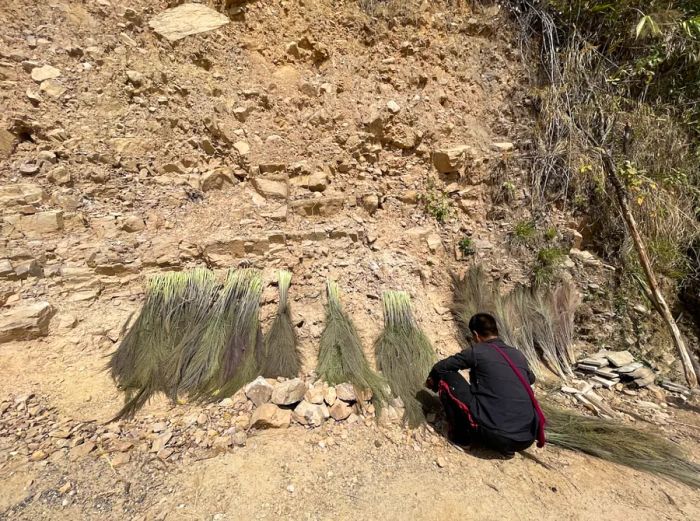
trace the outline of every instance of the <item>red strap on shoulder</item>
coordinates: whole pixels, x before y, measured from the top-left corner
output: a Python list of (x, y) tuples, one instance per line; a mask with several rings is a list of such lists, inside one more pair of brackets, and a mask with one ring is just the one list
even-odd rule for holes
[(544, 447), (546, 441), (545, 432), (546, 419), (530, 385), (525, 379), (519, 370), (505, 352), (495, 344), (492, 343), (487, 345), (491, 345), (506, 361), (520, 381), (527, 392), (531, 400), (539, 421), (537, 437), (537, 447), (540, 448)]

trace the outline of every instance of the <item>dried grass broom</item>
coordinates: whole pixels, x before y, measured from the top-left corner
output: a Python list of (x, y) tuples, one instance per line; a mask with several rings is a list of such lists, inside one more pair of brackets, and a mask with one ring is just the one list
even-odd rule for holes
[(178, 359), (181, 339), (191, 331), (201, 328), (216, 293), (216, 284), (213, 274), (205, 269), (198, 268), (187, 272), (173, 272), (156, 275), (149, 280), (146, 293), (146, 300), (140, 313), (109, 362), (108, 368), (119, 388), (125, 390), (125, 405), (114, 418), (130, 417), (142, 407), (155, 392), (163, 391), (173, 399), (178, 385), (177, 365), (171, 361)]
[(363, 351), (361, 341), (356, 328), (352, 320), (344, 310), (340, 301), (338, 287), (335, 282), (328, 280), (326, 284), (327, 300), (325, 318), (325, 326), (321, 335), (317, 373), (320, 378), (332, 385), (349, 382), (358, 390), (371, 390), (373, 404), (379, 409), (388, 399), (385, 380), (371, 369)]
[(540, 403), (547, 419), (547, 440), (551, 443), (567, 449), (583, 452), (590, 455), (639, 470), (668, 477), (696, 488), (700, 488), (700, 465), (689, 461), (680, 446), (658, 435), (643, 431), (614, 421), (581, 415), (544, 403)]
[(258, 314), (262, 283), (259, 272), (252, 269), (230, 270), (201, 334), (188, 338), (184, 349), (189, 355), (183, 358), (179, 390), (199, 399), (213, 399), (231, 394), (250, 379), (254, 378), (258, 374), (255, 352), (260, 343)]
[(291, 312), (288, 300), (288, 295), (292, 274), (287, 271), (280, 271), (278, 275), (279, 305), (271, 326), (264, 339), (264, 349), (260, 352), (261, 356), (258, 362), (263, 377), (273, 378), (280, 377), (293, 378), (297, 376), (301, 369), (301, 358), (298, 349), (298, 342), (295, 328), (291, 316)]
[(417, 397), (423, 389), (424, 383), (436, 359), (434, 350), (429, 340), (416, 321), (411, 308), (410, 297), (406, 292), (396, 291), (388, 291), (383, 294), (384, 328), (375, 343), (375, 350), (378, 366), (387, 380), (394, 394), (402, 399), (405, 409), (404, 420), (413, 428), (425, 421), (422, 404)]

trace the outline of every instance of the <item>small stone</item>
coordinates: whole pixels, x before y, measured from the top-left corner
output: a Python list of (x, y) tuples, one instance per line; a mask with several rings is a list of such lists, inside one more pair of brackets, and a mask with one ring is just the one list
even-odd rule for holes
[(127, 81), (135, 87), (139, 87), (143, 85), (144, 79), (143, 74), (137, 71), (129, 70), (125, 72), (127, 76)]
[(392, 114), (396, 114), (400, 112), (401, 108), (397, 102), (393, 100), (390, 100), (387, 104), (387, 108)]
[(67, 90), (62, 84), (57, 81), (51, 79), (42, 82), (40, 86), (40, 91), (54, 98), (58, 98), (64, 94)]
[(197, 418), (196, 421), (197, 424), (201, 426), (202, 425), (206, 424), (208, 421), (208, 416), (204, 413), (200, 413)]
[(440, 456), (436, 459), (436, 463), (439, 468), (444, 468), (446, 465), (446, 460), (441, 456)]
[(159, 435), (153, 442), (150, 450), (157, 453), (164, 449), (172, 437), (173, 436), (171, 431), (166, 431)]
[(494, 150), (502, 152), (506, 152), (514, 150), (515, 146), (512, 142), (493, 142), (492, 146)]
[(282, 409), (271, 403), (264, 403), (254, 411), (250, 421), (250, 428), (266, 429), (267, 428), (284, 428), (288, 427), (291, 421), (292, 411), (287, 409)]
[(325, 403), (331, 406), (334, 404), (337, 399), (337, 395), (336, 390), (334, 386), (329, 386), (324, 392), (324, 399)]
[(118, 452), (112, 456), (110, 460), (112, 466), (116, 468), (124, 465), (130, 462), (131, 456), (129, 452)]
[(69, 458), (70, 461), (76, 461), (81, 458), (86, 456), (95, 449), (95, 443), (91, 441), (88, 441), (76, 446), (70, 451)]
[(237, 151), (240, 155), (244, 156), (250, 153), (250, 146), (247, 142), (243, 141), (239, 141), (235, 143), (234, 142), (233, 146)]
[(37, 163), (24, 163), (20, 166), (19, 170), (22, 175), (33, 175), (37, 174), (40, 170), (40, 165)]
[(361, 200), (361, 204), (364, 209), (372, 216), (377, 210), (380, 202), (379, 197), (375, 194), (368, 194), (363, 196)]
[(234, 433), (232, 437), (234, 447), (235, 446), (241, 447), (246, 445), (247, 439), (247, 435), (244, 431), (240, 430)]
[(49, 65), (43, 66), (32, 69), (31, 74), (32, 79), (38, 83), (40, 83), (46, 80), (53, 79), (61, 76), (61, 71), (58, 69)]
[(32, 453), (30, 457), (30, 461), (34, 462), (41, 461), (47, 458), (48, 454), (42, 450), (37, 450)]
[(59, 486), (58, 492), (62, 494), (66, 494), (67, 493), (72, 489), (72, 484), (69, 482), (64, 483), (60, 488)]
[(335, 389), (337, 398), (346, 402), (353, 402), (357, 401), (357, 397), (354, 386), (349, 383), (343, 383), (336, 386)]
[(303, 398), (307, 390), (307, 384), (298, 378), (282, 382), (275, 385), (272, 393), (271, 400), (274, 404), (281, 405), (291, 405), (300, 402)]
[(337, 421), (341, 421), (347, 419), (354, 411), (354, 407), (342, 400), (337, 400), (330, 408), (330, 414), (333, 419)]
[(244, 390), (246, 397), (252, 401), (257, 406), (259, 406), (270, 401), (273, 393), (273, 387), (264, 377), (260, 376), (245, 386)]
[(315, 404), (322, 404), (324, 401), (324, 393), (323, 388), (319, 386), (316, 386), (309, 389), (304, 396), (304, 399), (309, 402)]
[(324, 421), (330, 417), (330, 413), (325, 404), (318, 405), (302, 400), (294, 410), (293, 417), (294, 420), (304, 425), (315, 427), (322, 425)]

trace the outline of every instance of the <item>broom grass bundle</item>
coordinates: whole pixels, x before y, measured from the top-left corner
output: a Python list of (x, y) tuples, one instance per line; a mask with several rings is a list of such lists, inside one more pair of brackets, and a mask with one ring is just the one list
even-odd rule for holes
[(180, 389), (194, 395), (197, 399), (215, 399), (232, 394), (244, 384), (253, 379), (259, 374), (256, 351), (262, 348), (259, 319), (259, 304), (262, 291), (262, 280), (257, 270), (247, 268), (230, 271), (197, 345), (193, 345), (188, 348), (193, 354), (188, 364), (184, 367)]
[(336, 385), (347, 382), (352, 384), (356, 389), (361, 391), (370, 390), (372, 394), (372, 400), (376, 407), (381, 407), (388, 399), (385, 380), (372, 370), (363, 351), (361, 341), (356, 328), (352, 320), (344, 310), (340, 301), (338, 286), (335, 282), (328, 280), (326, 284), (327, 300), (325, 318), (325, 326), (321, 335), (317, 373), (319, 377), (331, 385)]
[(547, 438), (548, 442), (566, 449), (579, 451), (612, 462), (624, 465), (639, 470), (668, 477), (696, 488), (700, 488), (700, 465), (689, 461), (680, 446), (655, 434), (643, 431), (614, 421), (580, 415), (542, 402), (542, 408), (547, 419)]
[(424, 383), (436, 359), (434, 350), (431, 343), (416, 321), (411, 308), (410, 296), (405, 292), (397, 291), (388, 291), (383, 294), (384, 329), (374, 344), (378, 366), (387, 380), (394, 394), (402, 399), (405, 409), (404, 419), (410, 427), (415, 427), (425, 421), (422, 404), (417, 397), (423, 390)]
[(543, 287), (531, 288), (517, 286), (503, 297), (497, 283), (489, 281), (480, 264), (468, 270), (462, 278), (453, 274), (453, 312), (463, 337), (468, 341), (472, 340), (468, 325), (471, 317), (477, 313), (488, 313), (494, 316), (498, 324), (500, 337), (507, 343), (522, 351), (534, 373), (539, 377), (544, 376), (542, 362), (553, 372), (563, 379), (572, 374), (571, 365), (575, 360), (573, 349), (574, 318), (580, 299), (574, 287), (566, 282), (553, 289)]
[(154, 393), (161, 391), (172, 397), (176, 394), (178, 377), (176, 365), (171, 361), (178, 358), (178, 346), (180, 339), (191, 331), (201, 328), (216, 293), (216, 283), (212, 273), (205, 269), (195, 269), (188, 272), (172, 272), (154, 276), (148, 282), (146, 300), (142, 310), (109, 362), (108, 367), (118, 387), (125, 391), (125, 405), (114, 418), (130, 417), (149, 400)]
[(280, 271), (278, 275), (279, 302), (277, 311), (272, 324), (264, 339), (264, 346), (259, 362), (262, 376), (270, 378), (282, 377), (291, 378), (297, 377), (301, 369), (301, 358), (298, 349), (298, 342), (295, 328), (292, 321), (290, 307), (288, 301), (288, 294), (291, 282), (292, 274), (287, 271)]

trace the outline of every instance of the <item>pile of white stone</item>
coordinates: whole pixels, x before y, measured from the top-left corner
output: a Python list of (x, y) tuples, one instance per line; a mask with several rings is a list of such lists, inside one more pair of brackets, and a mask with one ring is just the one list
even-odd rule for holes
[[(343, 383), (333, 387), (321, 381), (310, 384), (298, 378), (281, 381), (260, 377), (245, 386), (243, 390), (247, 398), (255, 407), (250, 420), (249, 427), (258, 429), (287, 427), (293, 422), (312, 427), (318, 427), (330, 418), (336, 421), (345, 421), (352, 423), (362, 420), (362, 416), (373, 416), (376, 411), (371, 401), (373, 396), (370, 391), (357, 389), (349, 383)], [(403, 407), (399, 399), (382, 408), (380, 419), (388, 422), (400, 420), (403, 414)]]
[(656, 375), (652, 369), (646, 366), (642, 362), (635, 360), (634, 356), (628, 351), (612, 351), (602, 350), (579, 360), (575, 368), (576, 372), (598, 385), (608, 389), (612, 388), (619, 383), (629, 383), (639, 388), (646, 387), (655, 383)]

